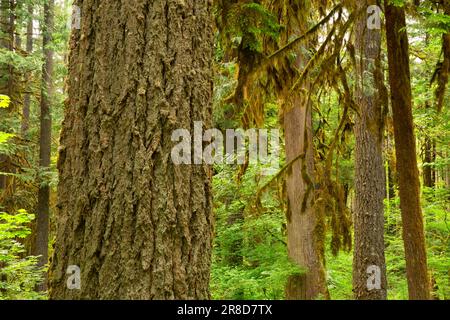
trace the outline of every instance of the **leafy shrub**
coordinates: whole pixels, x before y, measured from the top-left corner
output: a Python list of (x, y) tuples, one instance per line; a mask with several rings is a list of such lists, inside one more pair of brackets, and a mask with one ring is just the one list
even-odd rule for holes
[(31, 231), (28, 226), (35, 216), (23, 210), (20, 210), (17, 214), (13, 215), (0, 212), (0, 300), (13, 300), (43, 299), (44, 295), (35, 291), (35, 286), (42, 281), (43, 270), (37, 267), (37, 257), (31, 256), (24, 257), (25, 251), (24, 245), (17, 240), (24, 239), (30, 235)]

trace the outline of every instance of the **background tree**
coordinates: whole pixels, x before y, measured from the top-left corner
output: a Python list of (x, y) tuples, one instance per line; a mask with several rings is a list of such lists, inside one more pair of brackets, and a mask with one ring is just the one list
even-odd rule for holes
[[(320, 244), (323, 243), (323, 218), (315, 203), (314, 191), (315, 179), (314, 150), (312, 116), (312, 104), (308, 94), (312, 88), (309, 77), (307, 77), (286, 100), (283, 112), (283, 126), (285, 137), (286, 162), (291, 164), (286, 176), (287, 208), (287, 225), (288, 251), (289, 257), (303, 269), (303, 273), (291, 276), (288, 280), (286, 291), (286, 299), (311, 300), (321, 297), (328, 297), (324, 265), (324, 253)], [(291, 1), (287, 4), (291, 9), (285, 20), (287, 27), (285, 37), (286, 42), (293, 37), (303, 35), (308, 31), (310, 4), (306, 1)], [(312, 41), (308, 40), (301, 44), (297, 49), (295, 61), (291, 68), (300, 72), (293, 72), (290, 76), (285, 74), (285, 91), (290, 91), (307, 65), (310, 58), (309, 53), (312, 48)], [(279, 16), (283, 17), (280, 9)]]
[[(31, 91), (31, 87), (29, 84), (31, 74), (29, 73), (25, 76), (28, 83), (27, 91), (24, 96), (22, 115), (22, 123), (21, 128), (23, 136), (26, 134), (29, 128), (30, 115), (31, 97), (31, 93), (28, 91)], [(28, 17), (26, 21), (26, 52), (30, 55), (33, 51), (33, 14), (34, 12), (32, 3), (27, 5), (27, 11)]]
[(389, 76), (393, 114), (394, 130), (397, 164), (397, 170), (399, 177), (399, 187), (400, 205), (402, 216), (403, 234), (409, 295), (410, 299), (430, 299), (424, 229), (420, 200), (420, 184), (417, 163), (416, 146), (412, 110), (411, 77), (409, 63), (409, 45), (406, 27), (406, 21), (404, 8), (395, 5), (386, 0), (385, 5), (387, 46), (389, 65)]
[[(51, 163), (51, 144), (52, 120), (51, 109), (53, 94), (53, 49), (51, 48), (54, 23), (54, 0), (48, 0), (44, 5), (43, 49), (44, 55), (44, 63), (42, 71), (42, 83), (40, 107), (40, 131), (39, 162), (41, 173), (45, 177), (45, 172), (49, 170)], [(48, 181), (39, 179), (39, 185), (37, 211), (35, 255), (39, 257), (39, 266), (42, 267), (48, 263), (49, 224), (50, 204), (50, 187)], [(45, 283), (39, 288), (44, 291), (47, 287)]]
[[(384, 78), (381, 68), (381, 17), (377, 5), (377, 1), (366, 1), (357, 2), (355, 9), (359, 18), (355, 24), (356, 78), (356, 103), (359, 107), (355, 128), (356, 147), (355, 152), (355, 195), (354, 220), (353, 288), (356, 299), (386, 299), (387, 295), (386, 267), (384, 249), (384, 200), (386, 192), (385, 183), (385, 172), (383, 160), (383, 114), (382, 89)], [(368, 280), (370, 268), (376, 268), (380, 283), (380, 288), (368, 288)]]

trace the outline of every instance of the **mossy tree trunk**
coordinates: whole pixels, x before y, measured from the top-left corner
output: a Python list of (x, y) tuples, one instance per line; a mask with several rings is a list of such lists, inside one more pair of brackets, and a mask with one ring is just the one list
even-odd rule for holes
[[(307, 94), (311, 88), (310, 80), (306, 79), (303, 83), (301, 88), (297, 88), (288, 100), (283, 115), (283, 126), (285, 137), (286, 160), (288, 164), (296, 159), (288, 171), (286, 179), (286, 187), (288, 200), (287, 215), (288, 254), (290, 259), (301, 267), (305, 272), (289, 277), (286, 288), (286, 298), (290, 300), (310, 300), (329, 297), (326, 281), (323, 242), (324, 222), (320, 211), (314, 206), (315, 184), (314, 148), (312, 124), (312, 107)], [(308, 29), (307, 13), (310, 5), (305, 2), (301, 2), (293, 5), (292, 21), (298, 21), (299, 25), (292, 25), (290, 32), (299, 35), (304, 34)], [(308, 62), (308, 48), (302, 47), (297, 49), (297, 59), (295, 63), (295, 68), (302, 71)], [(288, 84), (289, 88), (298, 78), (294, 72), (292, 83)], [(296, 20), (295, 13), (300, 17)]]
[[(213, 225), (211, 193), (211, 168), (205, 165), (175, 166), (171, 159), (172, 142), (171, 135), (174, 129), (192, 129), (195, 121), (201, 121), (209, 128), (211, 121), (213, 35), (210, 0), (168, 0), (104, 1), (86, 0), (74, 2), (81, 8), (81, 30), (73, 30), (70, 46), (68, 95), (62, 132), (58, 166), (60, 175), (56, 245), (50, 272), (50, 298), (55, 299), (208, 299)], [(73, 264), (81, 269), (81, 290), (68, 290), (66, 270)]]
[[(355, 133), (356, 142), (355, 157), (355, 194), (354, 223), (353, 289), (355, 299), (370, 300), (386, 299), (387, 284), (384, 245), (384, 200), (386, 193), (386, 182), (382, 148), (383, 144), (382, 105), (378, 82), (385, 80), (380, 71), (381, 33), (381, 28), (369, 28), (368, 23), (370, 17), (366, 10), (372, 5), (376, 5), (377, 1), (373, 0), (357, 1), (356, 10), (361, 12), (355, 26), (356, 72), (356, 102), (359, 107), (359, 114), (356, 118)], [(368, 271), (374, 272), (373, 278), (369, 279)]]
[(423, 218), (420, 203), (420, 185), (416, 154), (416, 145), (412, 112), (412, 103), (411, 80), (409, 62), (409, 46), (406, 28), (406, 21), (404, 8), (393, 5), (389, 0), (385, 0), (386, 27), (389, 67), (389, 77), (391, 89), (391, 97), (393, 113), (395, 139), (400, 202), (403, 230), (402, 229), (405, 252), (409, 298), (415, 300), (419, 299), (428, 300), (430, 296)]
[(314, 197), (314, 162), (312, 132), (311, 107), (308, 107), (305, 98), (297, 96), (294, 101), (293, 108), (284, 114), (284, 123), (287, 163), (296, 158), (301, 154), (305, 154), (299, 160), (293, 163), (288, 173), (286, 182), (288, 199), (287, 229), (288, 237), (288, 256), (303, 269), (304, 273), (291, 276), (288, 280), (286, 291), (286, 298), (290, 300), (311, 300), (319, 297), (328, 298), (324, 266), (323, 253), (320, 245), (323, 241), (320, 231), (321, 226), (319, 212), (313, 205)]

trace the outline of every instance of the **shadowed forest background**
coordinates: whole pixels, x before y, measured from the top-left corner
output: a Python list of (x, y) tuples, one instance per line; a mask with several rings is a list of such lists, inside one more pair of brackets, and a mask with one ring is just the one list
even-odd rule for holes
[[(300, 0), (122, 0), (0, 0), (0, 300), (25, 299), (272, 299), (276, 300), (419, 299), (450, 300), (450, 96), (448, 88), (450, 69), (450, 1)], [(171, 161), (172, 131), (182, 128), (193, 129), (195, 121), (202, 121), (205, 129), (280, 129), (280, 170), (270, 176), (263, 174), (264, 163), (250, 163), (247, 152), (244, 164), (175, 164)]]

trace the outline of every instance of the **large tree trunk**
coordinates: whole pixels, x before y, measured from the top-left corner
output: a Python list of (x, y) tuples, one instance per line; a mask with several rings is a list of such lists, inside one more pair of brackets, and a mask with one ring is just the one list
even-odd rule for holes
[(393, 113), (397, 163), (397, 170), (399, 177), (399, 184), (400, 206), (402, 215), (403, 233), (405, 252), (407, 279), (410, 299), (430, 299), (428, 273), (423, 220), (420, 203), (420, 185), (416, 154), (416, 147), (412, 111), (412, 99), (409, 60), (409, 48), (404, 8), (394, 6), (385, 0), (386, 27), (389, 67), (389, 75), (391, 90), (391, 96)]
[[(52, 77), (53, 71), (53, 52), (51, 48), (54, 14), (54, 0), (48, 0), (44, 6), (43, 50), (44, 54), (44, 63), (42, 73), (42, 84), (40, 108), (40, 145), (39, 160), (40, 169), (43, 172), (50, 170), (51, 158), (51, 133), (52, 129), (51, 112), (51, 103), (53, 91)], [(38, 266), (45, 266), (48, 262), (49, 219), (49, 212), (50, 190), (49, 182), (44, 179), (39, 179), (39, 184), (37, 210), (36, 234), (35, 255), (39, 256)], [(46, 291), (47, 285), (45, 281), (39, 288)]]
[(326, 282), (323, 251), (321, 252), (319, 244), (324, 240), (320, 238), (319, 228), (320, 224), (319, 211), (313, 207), (314, 195), (314, 162), (312, 132), (311, 108), (307, 106), (306, 98), (299, 93), (294, 97), (293, 108), (285, 113), (284, 118), (285, 141), (287, 162), (291, 162), (300, 155), (304, 154), (301, 158), (293, 163), (286, 179), (286, 183), (288, 199), (288, 220), (287, 224), (288, 244), (288, 253), (290, 258), (301, 267), (305, 269), (306, 273), (291, 276), (288, 280), (285, 297), (289, 300), (309, 300), (317, 298), (321, 295), (325, 298), (329, 297)]
[[(387, 299), (387, 288), (384, 246), (384, 200), (386, 191), (385, 170), (383, 163), (382, 149), (383, 141), (382, 106), (377, 81), (383, 81), (382, 73), (379, 69), (380, 61), (381, 37), (381, 29), (368, 29), (367, 24), (368, 18), (367, 14), (361, 14), (355, 26), (356, 70), (356, 96), (360, 114), (356, 119), (355, 134), (356, 140), (355, 163), (355, 197), (354, 222), (353, 290), (355, 298), (364, 300)], [(376, 4), (376, 0), (357, 1), (357, 10), (362, 10), (366, 13), (369, 6)], [(368, 286), (368, 280), (371, 275), (367, 272), (375, 273)]]
[[(286, 185), (288, 201), (287, 223), (288, 253), (289, 258), (303, 269), (305, 273), (289, 276), (286, 287), (286, 300), (310, 300), (320, 298), (328, 299), (329, 295), (326, 282), (324, 250), (322, 237), (324, 228), (320, 210), (314, 207), (315, 181), (314, 151), (312, 121), (312, 107), (308, 100), (308, 95), (304, 92), (309, 92), (311, 85), (308, 78), (303, 83), (301, 88), (297, 88), (288, 101), (283, 117), (283, 127), (285, 135), (286, 162), (290, 163), (295, 160), (288, 171), (286, 179)], [(295, 35), (304, 34), (308, 29), (307, 13), (310, 6), (307, 2), (294, 2), (290, 5), (292, 9), (291, 15), (287, 22), (288, 26), (286, 40)], [(309, 59), (306, 48), (297, 48), (297, 59), (295, 63), (295, 68), (302, 71)], [(293, 79), (287, 79), (287, 86), (291, 87), (297, 79), (295, 73), (287, 75)], [(280, 10), (279, 15), (284, 13)]]
[[(211, 124), (213, 34), (211, 14), (211, 2), (207, 0), (171, 0), (105, 1), (85, 0), (74, 2), (81, 7), (81, 30), (73, 30), (69, 63), (68, 98), (62, 132), (58, 167), (60, 172), (57, 231), (54, 254), (50, 272), (50, 298), (57, 299), (208, 299), (213, 226), (211, 192), (211, 168), (205, 165), (175, 166), (171, 159), (171, 149), (176, 144), (170, 140), (174, 129), (192, 129), (195, 121), (202, 121), (207, 128)], [(68, 266), (79, 266), (81, 273), (81, 290), (69, 290), (66, 285)]]

